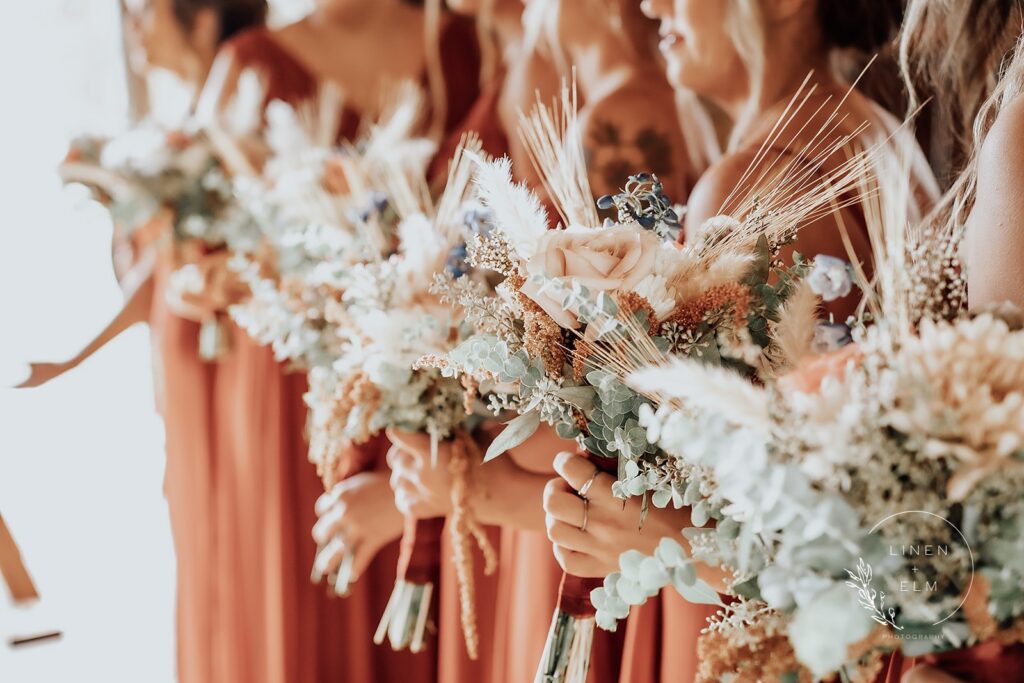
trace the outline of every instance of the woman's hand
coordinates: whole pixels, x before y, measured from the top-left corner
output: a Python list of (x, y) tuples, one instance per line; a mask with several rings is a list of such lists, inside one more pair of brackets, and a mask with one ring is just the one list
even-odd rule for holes
[[(603, 577), (619, 569), (619, 557), (624, 551), (635, 550), (652, 555), (662, 537), (680, 537), (680, 531), (690, 523), (688, 511), (651, 508), (640, 529), (641, 503), (637, 497), (624, 500), (612, 496), (614, 477), (600, 471), (586, 458), (563, 451), (555, 457), (554, 466), (561, 478), (549, 480), (544, 492), (547, 535), (554, 545), (554, 554), (561, 567), (569, 574), (582, 577)], [(585, 488), (586, 501), (577, 493)]]
[(403, 530), (403, 516), (395, 507), (386, 474), (381, 472), (364, 472), (353, 476), (335, 485), (330, 491), (323, 494), (316, 503), (316, 513), (319, 519), (313, 528), (312, 534), (320, 549), (314, 561), (313, 575), (317, 578), (330, 575), (337, 570), (346, 552), (353, 553), (353, 580), (361, 575), (382, 547), (400, 537)]
[[(548, 478), (521, 467), (507, 453), (487, 463), (476, 463), (470, 468), (469, 503), (477, 519), (484, 524), (538, 532), (543, 530), (544, 519), (542, 505), (543, 488)], [(448, 466), (451, 456), (450, 443), (444, 442), (438, 444), (436, 465), (432, 467), (429, 436), (389, 430), (388, 435), (397, 448), (388, 455), (393, 472), (391, 480), (397, 506), (403, 511), (417, 518), (447, 516), (452, 509), (451, 493), (452, 481)], [(480, 444), (481, 453), (485, 451), (490, 439), (499, 431), (484, 429), (476, 435), (485, 442)], [(532, 439), (516, 449), (530, 448)], [(551, 459), (550, 450), (546, 456), (548, 464)], [(537, 441), (542, 446), (547, 442)]]
[(402, 514), (421, 519), (447, 516), (451, 511), (451, 476), (449, 470), (452, 442), (438, 442), (435, 464), (431, 462), (430, 436), (422, 433), (413, 433), (396, 430), (388, 430), (388, 436), (393, 445), (386, 458), (391, 469), (390, 485), (394, 493), (395, 505)]

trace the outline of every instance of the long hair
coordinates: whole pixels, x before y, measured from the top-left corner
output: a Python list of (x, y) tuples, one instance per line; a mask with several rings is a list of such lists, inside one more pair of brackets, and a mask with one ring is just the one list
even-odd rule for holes
[[(903, 0), (817, 0), (816, 15), (824, 48), (830, 52), (843, 49), (869, 55), (893, 40), (903, 18)], [(765, 70), (766, 35), (759, 0), (729, 0), (725, 28), (749, 76), (752, 97), (758, 96)]]
[(950, 127), (961, 159), (965, 158), (972, 142), (973, 122), (981, 106), (995, 90), (1001, 66), (1013, 50), (1021, 33), (1024, 11), (1021, 0), (910, 0), (899, 45), (900, 65), (910, 95), (909, 108), (913, 111), (925, 98), (934, 97), (939, 119)]
[(961, 161), (958, 177), (933, 212), (929, 223), (943, 223), (946, 235), (962, 226), (974, 204), (979, 149), (1003, 107), (1024, 90), (1024, 2), (1020, 0), (911, 0), (900, 44), (900, 65), (910, 96), (910, 105), (913, 109), (925, 98), (934, 95), (941, 120), (948, 122), (953, 131), (956, 155)]
[(185, 28), (191, 28), (199, 12), (208, 9), (214, 11), (218, 17), (220, 30), (219, 42), (223, 43), (238, 33), (246, 29), (262, 25), (266, 22), (268, 11), (267, 0), (172, 0), (172, 8), (176, 18)]

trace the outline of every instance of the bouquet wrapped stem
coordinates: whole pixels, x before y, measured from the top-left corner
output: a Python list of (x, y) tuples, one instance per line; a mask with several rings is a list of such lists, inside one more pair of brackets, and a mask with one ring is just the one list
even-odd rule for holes
[(201, 359), (207, 362), (216, 362), (230, 350), (230, 332), (221, 315), (215, 314), (201, 320), (199, 335), (199, 354)]
[(396, 583), (374, 637), (374, 642), (381, 645), (386, 637), (394, 650), (408, 649), (415, 653), (424, 650), (428, 628), (434, 627), (431, 612), (433, 605), (433, 594), (439, 583), (441, 542), (446, 518), (415, 519), (407, 516), (401, 545)]
[(595, 628), (595, 610), (590, 600), (590, 592), (603, 584), (601, 579), (578, 577), (563, 573), (559, 589), (558, 604), (552, 620), (535, 683), (585, 683), (589, 669)]
[[(535, 679), (535, 683), (585, 683), (589, 669), (596, 622), (596, 610), (590, 599), (591, 591), (602, 586), (604, 579), (578, 577), (563, 572), (558, 595), (558, 604), (553, 617), (539, 667)], [(611, 460), (591, 457), (591, 461), (603, 472)]]

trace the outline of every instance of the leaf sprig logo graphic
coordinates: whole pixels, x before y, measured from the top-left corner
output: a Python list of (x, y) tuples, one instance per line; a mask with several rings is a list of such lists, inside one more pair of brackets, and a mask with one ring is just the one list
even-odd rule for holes
[(903, 626), (897, 625), (895, 618), (895, 611), (893, 607), (885, 608), (885, 601), (886, 592), (878, 591), (871, 587), (871, 581), (873, 574), (871, 565), (866, 563), (861, 556), (858, 561), (856, 574), (847, 568), (846, 571), (850, 580), (846, 581), (846, 585), (857, 591), (860, 605), (870, 612), (873, 620), (880, 624), (890, 626), (896, 630), (903, 630)]

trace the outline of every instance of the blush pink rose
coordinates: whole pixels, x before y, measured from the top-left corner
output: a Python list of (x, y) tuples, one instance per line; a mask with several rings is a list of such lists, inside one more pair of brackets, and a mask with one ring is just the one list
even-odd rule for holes
[[(581, 231), (551, 231), (542, 238), (536, 253), (527, 264), (528, 275), (544, 275), (560, 282), (568, 289), (575, 281), (593, 293), (632, 289), (653, 271), (661, 239), (649, 231), (621, 226)], [(536, 303), (562, 327), (575, 330), (580, 324), (573, 313), (562, 309), (559, 296), (529, 281), (522, 286), (522, 292)]]

